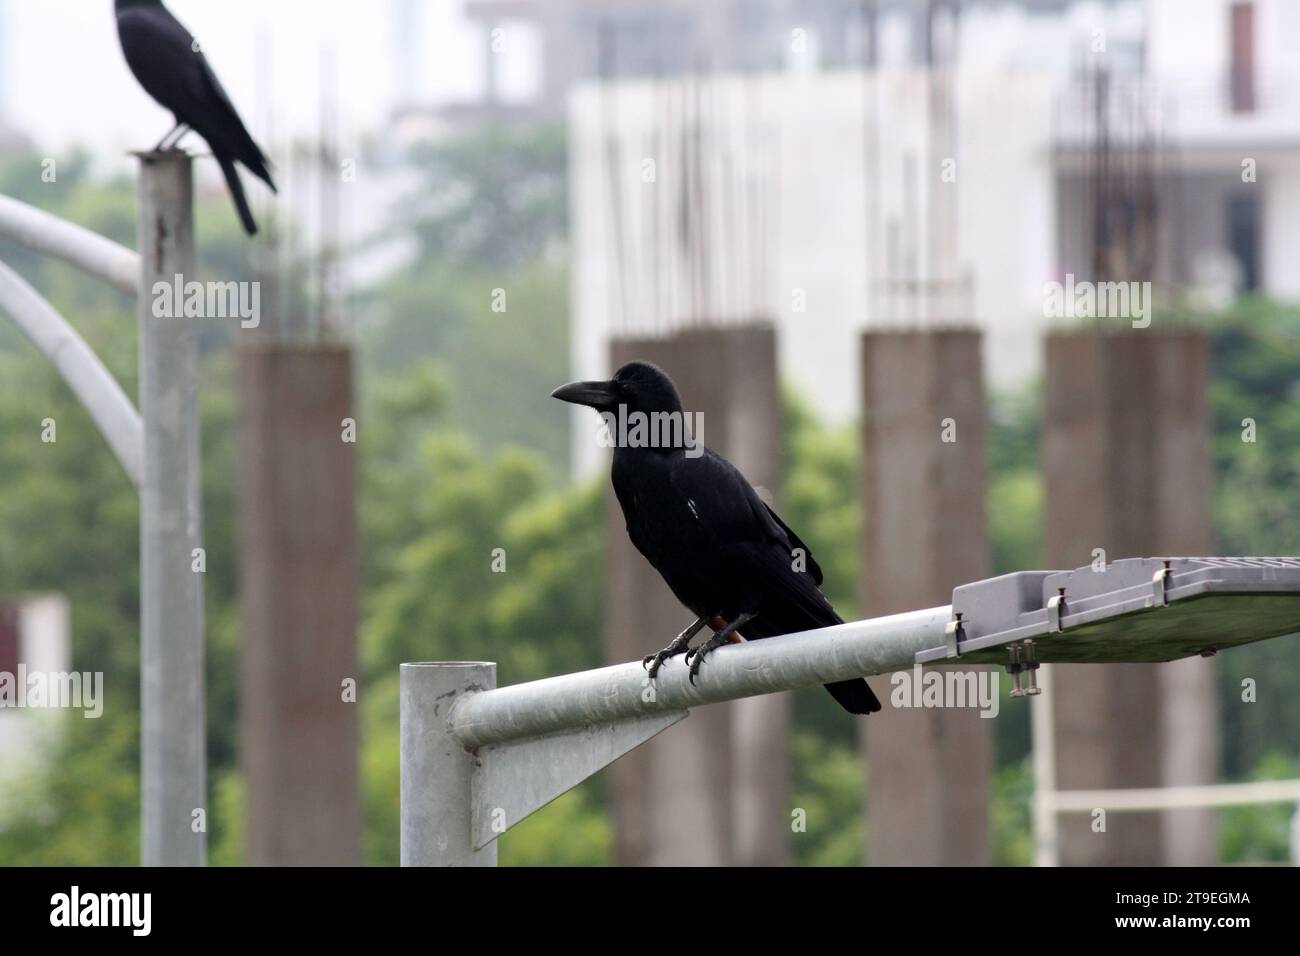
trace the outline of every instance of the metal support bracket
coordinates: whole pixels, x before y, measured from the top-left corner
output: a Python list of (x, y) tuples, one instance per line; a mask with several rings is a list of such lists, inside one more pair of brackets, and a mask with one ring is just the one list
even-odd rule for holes
[(1046, 607), (1048, 630), (1051, 634), (1063, 631), (1062, 618), (1065, 612), (1065, 598), (1064, 589), (1059, 593), (1048, 600)]
[(472, 814), (471, 829), (474, 848), (479, 850), (516, 824), (614, 761), (689, 715), (687, 710), (642, 715), (630, 719), (585, 726), (559, 734), (484, 745), (474, 752), (478, 762), (471, 781)]
[(1152, 577), (1152, 605), (1156, 607), (1165, 607), (1169, 604), (1166, 590), (1166, 583), (1171, 573), (1170, 564), (1167, 560), (1163, 567), (1157, 570)]
[(1023, 644), (1023, 667), (1027, 677), (1028, 683), (1024, 690), (1024, 696), (1037, 696), (1041, 694), (1042, 690), (1037, 681), (1037, 673), (1040, 663), (1035, 657), (1035, 641), (1026, 639)]
[(1010, 658), (1006, 668), (1013, 681), (1013, 686), (1009, 694), (1010, 698), (1015, 699), (1021, 698), (1026, 695), (1022, 685), (1022, 674), (1024, 667), (1021, 658), (1021, 645), (1012, 643), (1008, 648)]
[(961, 613), (957, 612), (954, 617), (945, 627), (945, 645), (948, 658), (955, 658), (960, 656), (960, 645), (965, 636), (962, 625)]

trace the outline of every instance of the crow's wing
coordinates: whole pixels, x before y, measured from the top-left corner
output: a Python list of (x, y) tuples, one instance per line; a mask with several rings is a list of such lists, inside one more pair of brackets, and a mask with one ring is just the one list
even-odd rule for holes
[(815, 583), (819, 586), (823, 583), (823, 574), (822, 570), (813, 557), (811, 550), (802, 540), (780, 517), (770, 506), (763, 503), (772, 520), (776, 522), (784, 532), (792, 549), (801, 549), (806, 560), (807, 571), (812, 577)]
[(202, 54), (193, 49), (193, 36), (164, 8), (133, 8), (122, 11), (117, 18), (119, 37), (128, 66), (146, 91), (162, 105), (197, 130), (210, 123), (218, 110), (229, 109), (228, 101), (215, 103), (202, 64)]
[(233, 124), (229, 127), (233, 149), (231, 154), (268, 185), (273, 192), (277, 190), (270, 174), (268, 161), (245, 127), (228, 95), (220, 83), (205, 56), (199, 53), (198, 58), (211, 95), (222, 104), (229, 119)]
[[(668, 474), (673, 492), (699, 526), (700, 534), (762, 592), (762, 606), (755, 618), (740, 629), (746, 641), (845, 623), (820, 589), (822, 570), (801, 538), (769, 507), (732, 463), (708, 450), (698, 458), (681, 458)], [(842, 707), (853, 714), (870, 714), (880, 710), (880, 703), (865, 680), (856, 678), (825, 685)], [(796, 570), (796, 549), (803, 549), (803, 571)]]
[[(685, 498), (696, 520), (710, 533), (716, 545), (762, 589), (763, 603), (757, 616), (740, 630), (745, 639), (757, 639), (831, 626), (844, 623), (820, 589), (823, 575), (806, 545), (759, 496), (735, 466), (708, 450), (702, 457), (681, 462), (670, 474), (675, 493)], [(825, 685), (840, 705), (855, 715), (880, 711), (880, 703), (864, 680), (857, 678)], [(795, 549), (804, 549), (804, 571), (795, 570)]]
[(796, 550), (801, 551), (807, 573), (815, 586), (822, 583), (823, 575), (809, 548), (762, 499), (734, 465), (707, 448), (703, 456), (693, 459), (683, 457), (671, 472), (670, 477), (675, 493), (690, 502), (694, 520), (701, 521), (719, 546), (732, 548), (747, 544), (754, 555), (768, 552), (787, 570), (796, 558)]

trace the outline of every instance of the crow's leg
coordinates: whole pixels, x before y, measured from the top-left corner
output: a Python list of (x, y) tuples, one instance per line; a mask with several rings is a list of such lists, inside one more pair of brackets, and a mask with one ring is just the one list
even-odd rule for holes
[[(190, 130), (189, 126), (182, 122), (178, 122), (157, 145), (154, 150), (156, 152), (161, 152), (173, 149), (178, 145), (180, 141)], [(175, 139), (171, 138), (175, 135)]]
[(701, 617), (683, 631), (668, 645), (657, 653), (648, 656), (643, 659), (643, 666), (648, 669), (649, 677), (653, 679), (664, 662), (669, 658), (687, 650), (691, 639), (706, 625), (708, 619)]
[(162, 152), (169, 139), (180, 130), (183, 124), (178, 121), (174, 126), (158, 143), (154, 148), (153, 152)]
[(699, 646), (688, 651), (686, 660), (689, 665), (689, 678), (692, 684), (706, 654), (720, 646), (731, 641), (736, 631), (757, 616), (756, 613), (743, 613), (707, 641)]
[(180, 143), (191, 131), (191, 127), (187, 124), (181, 123), (178, 134), (171, 141), (167, 148), (173, 150), (179, 148)]

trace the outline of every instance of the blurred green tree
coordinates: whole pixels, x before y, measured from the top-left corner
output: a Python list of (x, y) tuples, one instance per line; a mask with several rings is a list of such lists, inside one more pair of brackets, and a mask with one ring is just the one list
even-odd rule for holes
[[(1216, 551), (1225, 554), (1262, 555), (1300, 555), (1300, 507), (1296, 507), (1300, 478), (1300, 309), (1253, 297), (1243, 299), (1211, 324), (1212, 402), (1216, 483), (1214, 493)], [(1300, 700), (1300, 644), (1292, 638), (1263, 642), (1220, 654), (1224, 729), (1223, 766), (1230, 778), (1244, 778), (1270, 753), (1300, 759), (1300, 723), (1296, 719), (1296, 702)], [(1252, 695), (1244, 693), (1249, 680)]]
[(567, 135), (563, 126), (487, 127), (477, 132), (420, 143), (412, 149), (409, 161), (419, 183), (396, 210), (395, 219), (415, 235), (419, 244), (419, 260), (506, 271), (554, 254), (567, 234), (568, 196)]

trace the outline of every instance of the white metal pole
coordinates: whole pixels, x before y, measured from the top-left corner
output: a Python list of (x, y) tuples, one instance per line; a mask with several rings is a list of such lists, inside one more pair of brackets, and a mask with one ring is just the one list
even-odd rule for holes
[(1059, 865), (1059, 836), (1060, 822), (1055, 808), (1056, 784), (1056, 768), (1053, 712), (1054, 700), (1051, 690), (1053, 665), (1043, 664), (1039, 666), (1037, 679), (1043, 694), (1031, 699), (1030, 710), (1034, 786), (1033, 803), (1033, 822), (1035, 866), (1052, 867)]
[(139, 217), (138, 226), (141, 267), (139, 310), (139, 367), (140, 409), (144, 426), (144, 465), (141, 492), (141, 556), (142, 864), (149, 865), (203, 865), (206, 861), (206, 808), (203, 576), (192, 569), (196, 549), (202, 547), (198, 382), (198, 330), (192, 319), (155, 317), (153, 287), (160, 281), (172, 286), (176, 276), (191, 277), (194, 267), (192, 165), (189, 155), (177, 152), (140, 154)]
[(495, 866), (497, 861), (497, 844), (494, 839), (478, 851), (473, 848), (471, 822), (473, 803), (471, 789), (476, 758), (451, 734), (447, 718), (451, 706), (462, 694), (495, 688), (495, 663), (454, 662), (450, 663), (403, 663), (400, 668), (400, 861), (403, 866)]
[(1052, 796), (1052, 805), (1058, 813), (1090, 813), (1100, 807), (1109, 812), (1140, 812), (1237, 806), (1266, 803), (1289, 803), (1300, 798), (1300, 779), (1269, 780), (1234, 783), (1141, 788), (1057, 791)]
[(33, 251), (56, 258), (108, 283), (127, 295), (135, 296), (140, 275), (140, 264), (137, 254), (98, 234), (39, 209), (9, 197), (0, 195), (0, 233)]
[(667, 663), (652, 683), (639, 661), (514, 685), (486, 693), (466, 695), (447, 716), (453, 734), (467, 747), (550, 734), (580, 727), (762, 694), (789, 690), (858, 677), (912, 669), (918, 652), (944, 646), (945, 628), (951, 618), (951, 606), (941, 606), (718, 648), (707, 657), (694, 684), (681, 657)]

